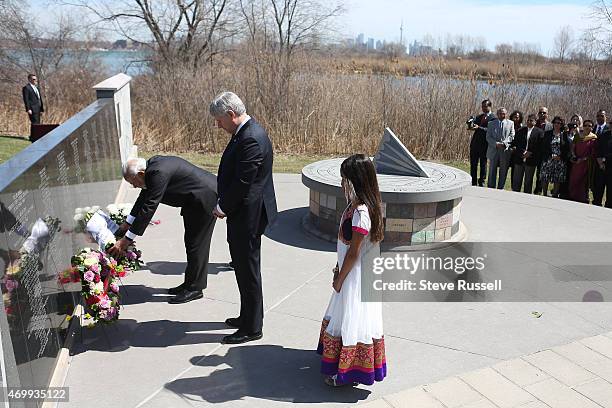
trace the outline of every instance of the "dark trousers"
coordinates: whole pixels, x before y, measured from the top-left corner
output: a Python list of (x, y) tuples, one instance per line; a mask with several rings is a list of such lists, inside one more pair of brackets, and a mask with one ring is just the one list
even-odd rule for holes
[(207, 279), (209, 255), (211, 240), (216, 220), (212, 214), (208, 214), (202, 209), (183, 209), (182, 213), (183, 217), (185, 233), (184, 234), (184, 240), (187, 258), (187, 266), (185, 272), (184, 285), (187, 290), (200, 291), (207, 287)]
[(525, 166), (523, 162), (519, 164), (512, 164), (511, 186), (512, 190), (519, 193), (523, 184), (523, 180), (525, 171)]
[(516, 192), (520, 192), (522, 187), (524, 193), (532, 194), (533, 190), (533, 180), (536, 167), (522, 163), (518, 164), (514, 164), (513, 169), (513, 174), (511, 177), (512, 190)]
[[(607, 182), (606, 172), (600, 169), (598, 165), (596, 165), (594, 171), (592, 185), (593, 200), (592, 204), (599, 206), (602, 206), (603, 202), (604, 192), (606, 189), (606, 180)], [(607, 197), (609, 197), (611, 191), (606, 191), (606, 206), (612, 205), (612, 201), (608, 205), (608, 201)], [(606, 171), (612, 163), (607, 161), (606, 162)]]
[(612, 208), (612, 157), (606, 159), (606, 167), (604, 172), (605, 178), (606, 200), (605, 204), (606, 208)]
[(559, 198), (568, 200), (570, 199), (569, 188), (569, 184), (570, 176), (572, 169), (572, 163), (570, 162), (566, 162), (566, 175), (565, 182), (560, 183), (559, 194)]
[(537, 165), (536, 170), (536, 178), (535, 187), (533, 191), (533, 194), (541, 194), (543, 189), (541, 178), (541, 170), (542, 164), (541, 162)]
[(41, 114), (39, 113), (31, 113), (33, 114), (29, 114), (29, 117), (31, 124), (40, 124), (40, 118)]
[[(470, 170), (472, 181), (472, 185), (483, 185), (484, 183), (487, 172), (487, 166), (486, 147), (476, 146), (478, 147), (470, 146)], [(478, 177), (478, 166), (480, 163), (480, 177)]]
[(259, 229), (256, 233), (249, 233), (245, 222), (239, 218), (232, 220), (228, 218), (227, 222), (229, 247), (240, 295), (240, 331), (247, 334), (262, 332), (264, 312), (260, 261), (261, 245), (261, 236), (267, 224), (267, 218), (263, 212)]

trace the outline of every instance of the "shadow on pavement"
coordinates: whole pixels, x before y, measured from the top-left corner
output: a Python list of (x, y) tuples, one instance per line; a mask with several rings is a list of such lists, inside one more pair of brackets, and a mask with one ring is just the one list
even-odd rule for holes
[(320, 356), (313, 350), (304, 350), (287, 348), (277, 345), (232, 346), (225, 356), (197, 356), (190, 359), (193, 365), (211, 367), (224, 366), (203, 377), (180, 378), (164, 385), (167, 389), (188, 400), (216, 403), (241, 400), (246, 397), (268, 400), (298, 403), (314, 403), (333, 402), (356, 403), (367, 398), (371, 392), (365, 389), (350, 387), (332, 388), (324, 384), (320, 369)]
[[(230, 333), (234, 330), (229, 328), (222, 322), (184, 322), (165, 320), (148, 321), (140, 323), (132, 319), (121, 319), (112, 324), (106, 325), (100, 324), (91, 329), (83, 328), (82, 333), (82, 339), (78, 331), (73, 350), (73, 354), (78, 354), (90, 350), (105, 352), (120, 352), (132, 347), (164, 348), (183, 345), (209, 343), (220, 343), (223, 336)], [(225, 330), (221, 333), (203, 333), (204, 331)]]
[(302, 220), (309, 210), (308, 206), (286, 210), (278, 213), (278, 216), (274, 226), (266, 231), (265, 236), (274, 241), (282, 243), (290, 246), (313, 250), (328, 252), (336, 252), (336, 244), (322, 240), (311, 235), (304, 231), (302, 227)]
[(124, 285), (120, 287), (121, 303), (123, 306), (128, 305), (140, 304), (147, 303), (166, 302), (174, 296), (169, 295), (166, 288), (154, 288), (143, 285)]
[[(183, 275), (187, 264), (186, 262), (154, 261), (156, 262), (148, 262), (142, 269), (149, 269), (152, 273), (162, 275)], [(208, 275), (216, 275), (223, 272), (232, 272), (233, 270), (228, 263), (209, 263), (208, 268)]]

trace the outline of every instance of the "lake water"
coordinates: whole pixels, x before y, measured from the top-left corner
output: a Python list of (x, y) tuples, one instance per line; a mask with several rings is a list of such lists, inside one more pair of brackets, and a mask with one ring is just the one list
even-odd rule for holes
[[(102, 51), (90, 51), (88, 56), (90, 59), (100, 63), (102, 67), (110, 76), (119, 73), (125, 73), (132, 76), (147, 72), (148, 68), (147, 61), (150, 55), (150, 51), (122, 51), (114, 50)], [(29, 54), (25, 51), (9, 51), (10, 55), (19, 59), (23, 65), (28, 65), (31, 63)], [(75, 61), (81, 54), (80, 53), (89, 51), (68, 51), (65, 55), (65, 61), (70, 62)], [(37, 52), (44, 52), (44, 50), (37, 50)]]
[[(125, 73), (131, 76), (135, 76), (149, 71), (147, 59), (150, 58), (150, 51), (132, 51), (110, 50), (108, 51), (91, 51), (91, 58), (98, 60), (107, 72), (109, 76), (119, 73)], [(561, 92), (567, 91), (568, 87), (564, 85), (540, 83), (541, 84), (529, 84), (517, 82), (513, 83), (506, 83), (502, 85), (496, 84), (491, 84), (486, 81), (477, 81), (477, 87), (478, 93), (484, 96), (499, 92), (501, 88), (505, 92), (536, 92), (539, 94), (557, 94)], [(403, 80), (416, 84), (424, 80), (422, 77), (405, 77)], [(458, 79), (443, 79), (440, 81), (456, 82), (461, 82), (464, 80)], [(67, 59), (74, 58), (74, 54), (69, 53)]]
[(108, 51), (92, 51), (92, 58), (99, 60), (104, 68), (108, 71), (109, 75), (113, 75), (121, 72), (132, 76), (147, 72), (148, 68), (147, 61), (151, 53), (147, 51), (123, 51), (112, 50)]

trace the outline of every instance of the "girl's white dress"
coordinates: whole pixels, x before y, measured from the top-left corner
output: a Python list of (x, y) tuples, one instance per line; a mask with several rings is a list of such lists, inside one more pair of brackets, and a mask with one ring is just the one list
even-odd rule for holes
[(359, 383), (370, 385), (377, 381), (382, 381), (386, 375), (386, 367), (382, 315), (382, 306), (380, 302), (362, 302), (361, 293), (361, 284), (362, 262), (365, 268), (369, 267), (362, 261), (373, 251), (380, 252), (378, 243), (372, 243), (368, 237), (371, 223), (367, 206), (360, 204), (357, 208), (347, 207), (343, 214), (339, 228), (337, 250), (339, 268), (341, 269), (346, 254), (349, 248), (352, 235), (357, 233), (365, 235), (360, 251), (360, 257), (343, 282), (340, 292), (333, 292), (321, 327), (318, 350), (322, 357), (322, 365), (321, 370), (323, 374), (336, 377), (336, 384)]

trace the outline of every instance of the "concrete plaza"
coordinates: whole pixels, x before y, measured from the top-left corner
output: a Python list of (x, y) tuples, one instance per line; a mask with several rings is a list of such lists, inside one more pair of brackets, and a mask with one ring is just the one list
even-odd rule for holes
[[(209, 286), (201, 300), (181, 305), (168, 305), (165, 289), (180, 284), (185, 263), (182, 220), (177, 209), (161, 205), (155, 217), (162, 223), (150, 227), (138, 243), (148, 267), (124, 279), (124, 305), (119, 322), (102, 330), (98, 328), (84, 330), (82, 342), (77, 337), (65, 383), (70, 389), (70, 403), (64, 405), (96, 407), (198, 407), (206, 405), (264, 407), (292, 404), (331, 407), (365, 403), (373, 407), (612, 407), (612, 303), (385, 303), (384, 310), (388, 378), (370, 387), (332, 389), (325, 385), (319, 373), (319, 356), (315, 353), (321, 321), (331, 293), (331, 269), (335, 264), (335, 245), (307, 235), (301, 228), (301, 219), (307, 211), (308, 191), (301, 183), (299, 175), (275, 175), (279, 214), (278, 226), (262, 239), (262, 269), (266, 310), (263, 340), (235, 346), (220, 345), (221, 337), (232, 332), (222, 321), (238, 313), (238, 292), (233, 271), (226, 266), (229, 260), (224, 221), (216, 223), (210, 258)], [(610, 210), (543, 197), (470, 187), (463, 198), (462, 217), (470, 241), (612, 241), (612, 214)], [(135, 200), (137, 190), (128, 190), (127, 201)]]

